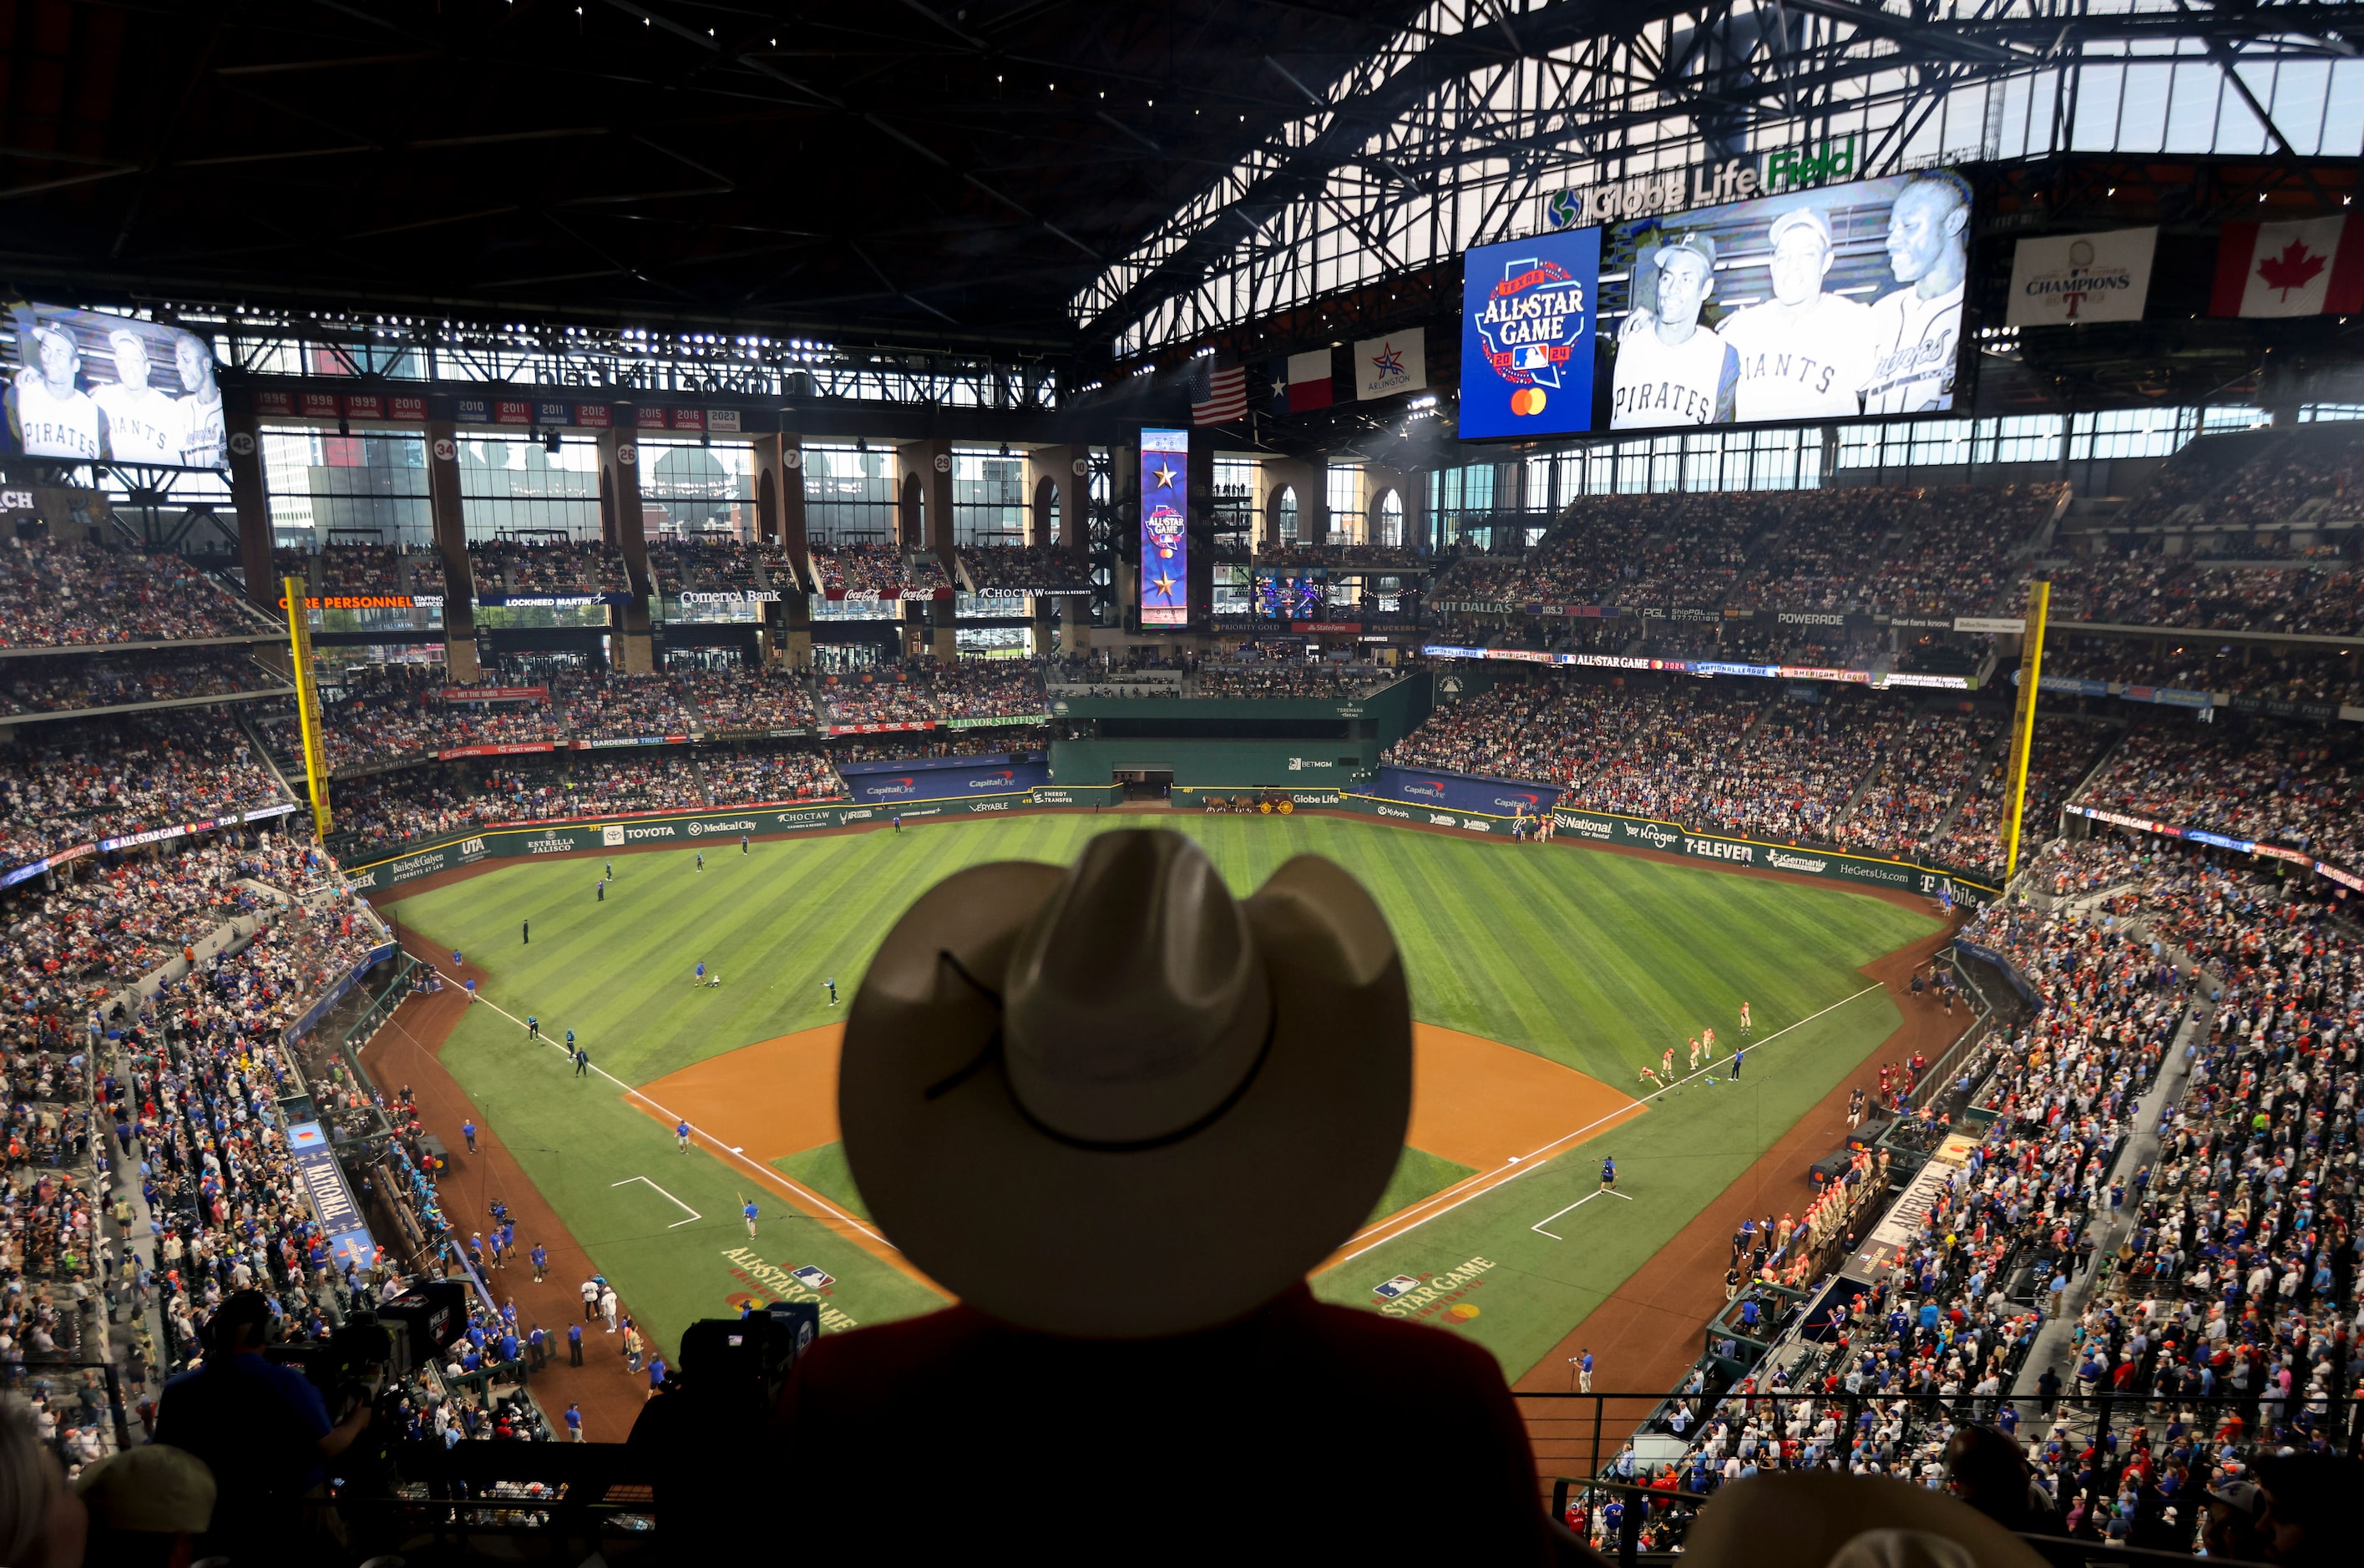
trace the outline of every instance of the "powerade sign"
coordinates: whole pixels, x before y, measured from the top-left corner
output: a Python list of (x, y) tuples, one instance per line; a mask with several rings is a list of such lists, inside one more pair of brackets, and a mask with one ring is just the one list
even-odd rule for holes
[(1466, 252), (1458, 435), (1465, 439), (1583, 432), (1591, 428), (1600, 231), (1588, 228), (1471, 249)]
[(1447, 773), (1382, 766), (1371, 794), (1376, 797), (1443, 811), (1478, 812), (1507, 817), (1535, 817), (1552, 811), (1560, 793), (1556, 787), (1531, 783), (1519, 783)]
[(846, 781), (855, 801), (891, 806), (902, 802), (952, 799), (1023, 793), (1049, 781), (1050, 772), (1046, 764), (971, 758), (935, 760), (953, 766), (906, 766), (902, 771), (859, 773), (849, 776)]

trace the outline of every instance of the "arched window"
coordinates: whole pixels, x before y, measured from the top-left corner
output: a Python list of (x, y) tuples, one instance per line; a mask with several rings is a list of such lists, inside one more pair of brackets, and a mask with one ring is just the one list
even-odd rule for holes
[(1378, 502), (1375, 542), (1385, 547), (1400, 548), (1405, 542), (1405, 520), (1403, 505), (1396, 490), (1391, 487), (1384, 491)]

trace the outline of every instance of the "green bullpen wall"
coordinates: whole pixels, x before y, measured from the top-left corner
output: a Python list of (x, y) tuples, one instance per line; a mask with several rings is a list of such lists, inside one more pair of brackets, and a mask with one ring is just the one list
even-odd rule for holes
[(1377, 767), (1382, 743), (1372, 740), (1183, 740), (1151, 738), (1053, 741), (1048, 761), (1054, 779), (1088, 784), (1110, 782), (1116, 771), (1171, 772), (1177, 796), (1184, 788), (1241, 789), (1299, 784), (1341, 788)]
[(1041, 807), (1093, 807), (1121, 804), (1122, 792), (1113, 784), (1072, 788), (1046, 785), (1014, 793), (925, 801), (903, 806), (832, 804), (636, 817), (496, 828), (429, 841), (381, 859), (347, 866), (348, 880), (357, 892), (377, 891), (441, 872), (491, 861), (650, 846), (691, 847), (711, 840), (829, 829), (883, 822), (897, 815), (908, 821), (937, 817), (992, 815)]

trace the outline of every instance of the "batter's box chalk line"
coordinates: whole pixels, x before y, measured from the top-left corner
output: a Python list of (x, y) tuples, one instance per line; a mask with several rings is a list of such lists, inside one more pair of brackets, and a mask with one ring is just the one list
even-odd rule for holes
[(619, 1188), (635, 1182), (642, 1183), (684, 1210), (691, 1217), (687, 1219), (672, 1223), (668, 1228), (675, 1228), (702, 1219), (702, 1215), (646, 1176), (634, 1176), (611, 1184), (611, 1188)]
[(1625, 1201), (1634, 1201), (1629, 1195), (1607, 1189), (1601, 1189), (1585, 1196), (1537, 1222), (1530, 1229), (1555, 1240), (1562, 1240), (1566, 1239), (1546, 1229), (1546, 1226), (1567, 1214), (1600, 1196), (1611, 1196)]

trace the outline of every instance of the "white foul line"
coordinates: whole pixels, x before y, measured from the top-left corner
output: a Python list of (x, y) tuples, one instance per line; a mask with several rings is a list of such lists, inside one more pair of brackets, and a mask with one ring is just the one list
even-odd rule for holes
[(611, 1187), (619, 1187), (635, 1182), (643, 1183), (689, 1214), (691, 1218), (686, 1220), (675, 1222), (667, 1228), (675, 1228), (702, 1219), (702, 1215), (646, 1176), (635, 1176), (611, 1184)]
[[(1629, 1100), (1628, 1104), (1556, 1139), (1525, 1155), (1512, 1156), (1489, 1175), (1501, 1176), (1500, 1180), (1471, 1187), (1434, 1212), (1341, 1256), (1337, 1262), (1342, 1264), (1422, 1226), (1483, 1194), (1493, 1191), (1533, 1167), (1529, 1164), (1572, 1140), (1578, 1140), (1606, 1123), (1620, 1118), (1645, 1102)], [(1759, 1049), (1783, 1035), (1867, 994), (1883, 989), (1880, 984), (1875, 983), (1765, 1037), (1762, 1041), (1753, 1041), (1741, 1047), (1741, 1051)], [(1438, 1203), (1455, 1190), (1449, 1188), (1421, 1204), (1400, 1212), (1411, 1213)], [(1390, 1221), (1384, 1221), (1360, 1233), (1366, 1236), (1387, 1226)], [(1678, 1082), (1682, 1084), (1702, 1075), (1711, 1069), (1703, 1069)]]
[(1565, 1240), (1562, 1237), (1544, 1229), (1544, 1226), (1600, 1195), (1610, 1195), (1628, 1201), (1633, 1201), (1630, 1195), (1609, 1189), (1600, 1189), (1576, 1201), (1534, 1225), (1530, 1229), (1556, 1240)]
[[(735, 1158), (766, 1182), (775, 1183), (808, 1200), (857, 1230), (889, 1248), (895, 1246), (881, 1234), (826, 1199), (744, 1155), (740, 1150), (721, 1143), (719, 1140), (691, 1124), (693, 1135), (705, 1140), (713, 1151)], [(595, 1064), (590, 1069), (628, 1095), (643, 1102), (677, 1125), (687, 1120), (638, 1089), (617, 1079)], [(480, 1001), (524, 1030), (524, 1023), (483, 995), (470, 992), (470, 1006)], [(567, 1055), (563, 1044), (541, 1035), (542, 1043)], [(464, 984), (454, 981), (429, 963), (440, 978), (464, 990)]]

